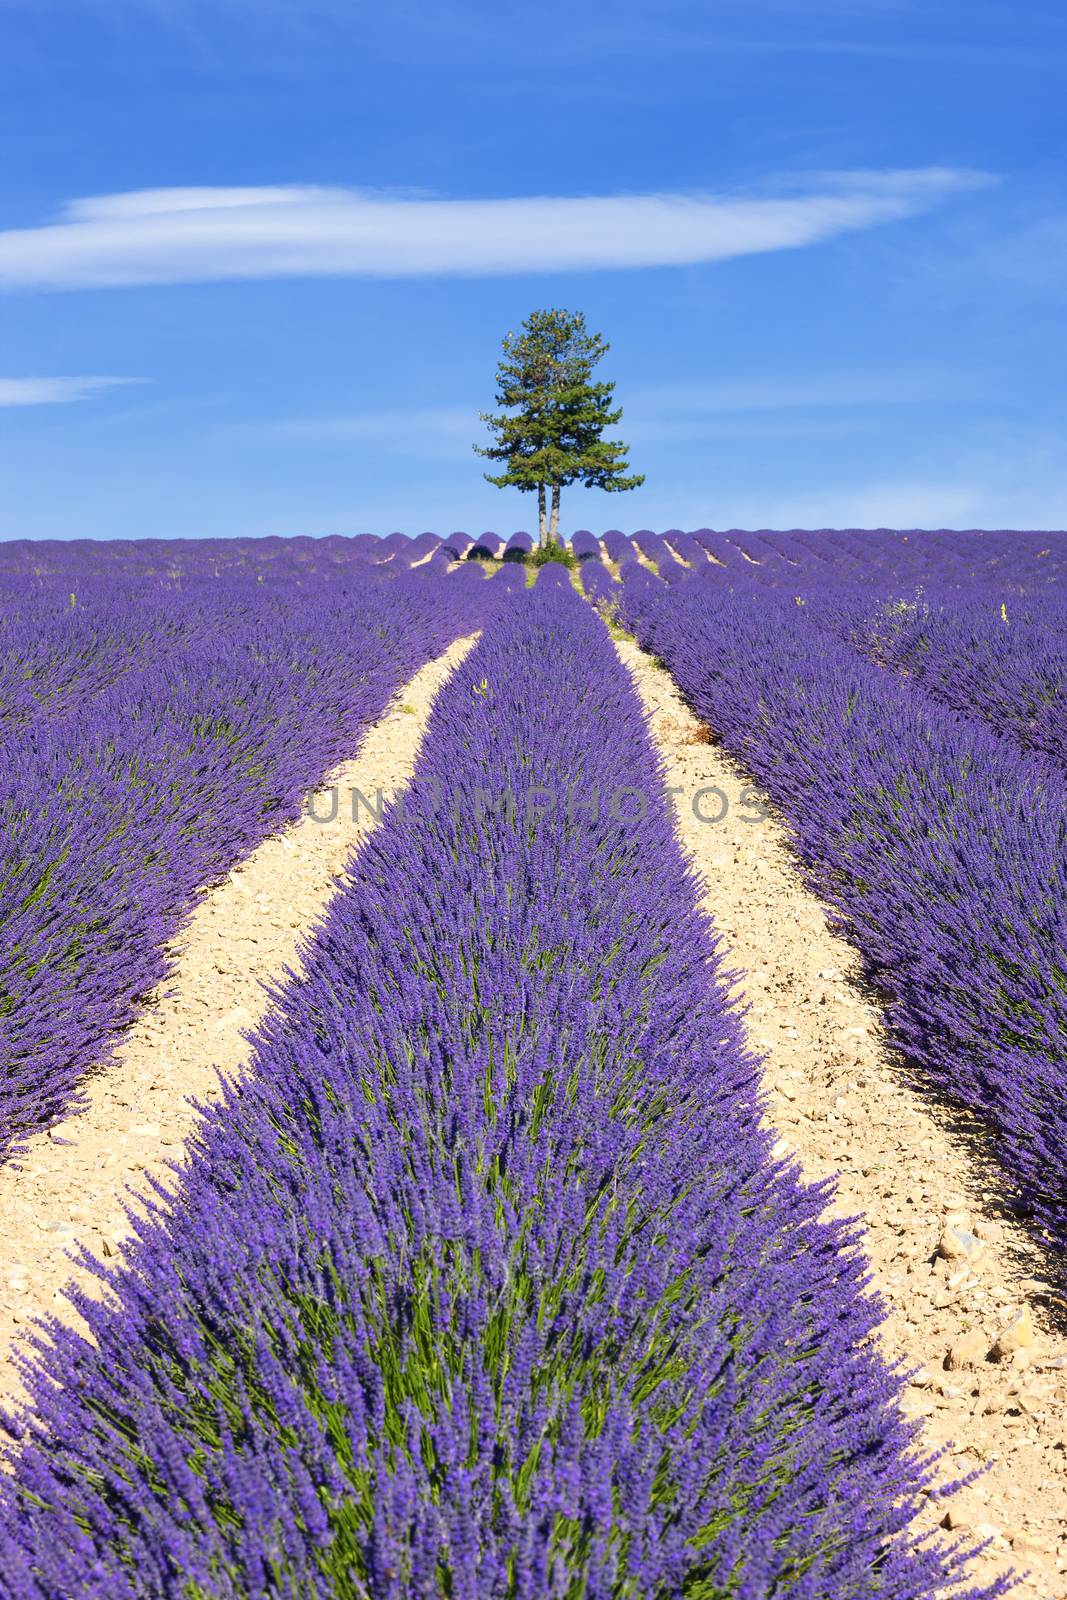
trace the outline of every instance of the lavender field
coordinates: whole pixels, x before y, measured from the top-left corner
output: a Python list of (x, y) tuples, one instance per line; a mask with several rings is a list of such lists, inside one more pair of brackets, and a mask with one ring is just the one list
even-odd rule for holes
[[(1005, 532), (643, 532), (573, 535), (570, 563), (534, 568), (527, 536), (0, 544), (0, 1180), (13, 1208), (0, 1271), (6, 1378), (0, 1385), (0, 1596), (14, 1600), (403, 1600), (779, 1600), (1067, 1595), (1067, 535)], [(201, 1007), (248, 1041), (244, 1055), (209, 1052), (220, 1075), (192, 1125), (169, 1124), (190, 1093), (162, 998), (190, 960), (181, 935), (278, 835), (291, 853), (246, 950), (263, 1008), (232, 1017), (205, 964)], [(341, 762), (417, 723), (411, 763), (382, 766), (379, 803), (320, 917), (303, 911), (304, 836), (334, 826)], [(139, 1028), (159, 1052), (151, 1115), (109, 1149), (87, 1146), (82, 1128), (101, 1083), (121, 1093), (128, 1041)], [(425, 714), (409, 686), (430, 664), (463, 647)], [(36, 1290), (34, 1261), (65, 1250), (67, 1297)], [(265, 931), (274, 916), (296, 929), (301, 961), (270, 957)], [(130, 1204), (126, 1229), (96, 1222)]]

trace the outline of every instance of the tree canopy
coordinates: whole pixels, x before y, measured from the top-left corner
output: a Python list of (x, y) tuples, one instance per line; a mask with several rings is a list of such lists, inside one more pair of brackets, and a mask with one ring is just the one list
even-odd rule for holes
[[(594, 381), (593, 369), (610, 347), (601, 334), (588, 332), (583, 313), (551, 309), (535, 311), (526, 318), (518, 335), (510, 332), (503, 339), (503, 355), (498, 365), (496, 402), (500, 412), (480, 414), (495, 438), (489, 446), (474, 445), (477, 454), (503, 464), (502, 472), (484, 474), (493, 485), (538, 492), (538, 535), (541, 546), (558, 540), (561, 487), (575, 482), (613, 492), (634, 489), (644, 482), (644, 475), (628, 473), (627, 444), (603, 438), (604, 431), (618, 423), (623, 409), (613, 406), (614, 382)], [(546, 497), (551, 494), (551, 516), (546, 519)]]

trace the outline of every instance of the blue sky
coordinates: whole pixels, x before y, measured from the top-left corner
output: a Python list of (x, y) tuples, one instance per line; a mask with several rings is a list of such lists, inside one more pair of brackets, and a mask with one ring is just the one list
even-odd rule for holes
[(530, 527), (532, 498), (485, 485), (470, 446), (491, 396), (500, 337), (537, 305), (579, 306), (612, 343), (604, 374), (617, 380), (632, 464), (648, 481), (634, 494), (565, 493), (564, 526), (1067, 526), (1067, 198), (1063, 173), (1067, 12), (1048, 3), (933, 0), (539, 0), (452, 0), (0, 0), (0, 537), (134, 537)]

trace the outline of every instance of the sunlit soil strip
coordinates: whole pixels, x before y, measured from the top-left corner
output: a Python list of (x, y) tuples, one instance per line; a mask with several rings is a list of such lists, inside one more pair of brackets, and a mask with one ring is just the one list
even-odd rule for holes
[[(379, 791), (387, 797), (409, 782), (433, 699), (476, 641), (468, 637), (422, 668), (397, 694), (385, 716), (368, 731), (355, 758), (335, 769), (309, 806), (315, 817), (329, 818), (337, 791), (336, 819), (326, 823), (307, 815), (264, 843), (200, 902), (176, 947), (172, 979), (130, 1030), (108, 1066), (86, 1084), (87, 1109), (32, 1139), (20, 1159), (0, 1170), (0, 1342), (0, 1403), (20, 1395), (21, 1383), (11, 1358), (12, 1346), (36, 1317), (52, 1314), (72, 1322), (80, 1320), (62, 1292), (71, 1279), (97, 1292), (99, 1281), (74, 1266), (69, 1254), (78, 1244), (105, 1258), (117, 1254), (130, 1230), (123, 1206), (174, 1162), (199, 1117), (190, 1100), (210, 1101), (217, 1091), (217, 1073), (240, 1071), (251, 1053), (245, 1035), (257, 1026), (268, 1006), (267, 987), (283, 980), (326, 908), (351, 855), (375, 825)], [(353, 819), (352, 792), (366, 796)]]
[[(1036, 1282), (1025, 1276), (1034, 1253), (1025, 1232), (1001, 1218), (996, 1187), (902, 1080), (882, 1039), (877, 1011), (861, 995), (857, 955), (829, 930), (822, 904), (804, 888), (787, 846), (784, 828), (773, 813), (755, 821), (750, 778), (713, 745), (668, 675), (637, 645), (613, 629), (619, 654), (633, 673), (676, 796), (679, 832), (706, 889), (706, 905), (726, 943), (726, 965), (737, 971), (752, 1044), (763, 1053), (769, 1117), (781, 1134), (780, 1153), (795, 1153), (811, 1181), (837, 1176), (839, 1215), (864, 1217), (867, 1254), (889, 1313), (883, 1334), (888, 1354), (917, 1369), (907, 1408), (923, 1417), (930, 1449), (948, 1448), (943, 1477), (952, 1480), (991, 1463), (987, 1476), (949, 1501), (930, 1501), (928, 1525), (952, 1520), (962, 1536), (993, 1541), (973, 1573), (981, 1581), (1009, 1568), (1031, 1572), (1012, 1593), (1025, 1600), (1067, 1596), (1067, 1341), (1043, 1327)], [(988, 1359), (996, 1339), (1020, 1317), (1029, 1318), (1034, 1342), (1007, 1360)], [(938, 1246), (958, 1230), (960, 1255), (950, 1260)]]

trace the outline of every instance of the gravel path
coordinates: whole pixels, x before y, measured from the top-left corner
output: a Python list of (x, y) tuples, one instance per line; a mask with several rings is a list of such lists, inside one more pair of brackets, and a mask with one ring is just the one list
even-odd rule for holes
[(117, 1255), (130, 1231), (124, 1207), (149, 1176), (164, 1176), (168, 1163), (178, 1159), (198, 1117), (188, 1098), (209, 1101), (217, 1091), (217, 1072), (241, 1070), (251, 1052), (245, 1036), (257, 1026), (268, 1005), (267, 986), (285, 978), (335, 891), (337, 877), (376, 821), (364, 806), (354, 824), (348, 792), (357, 788), (373, 803), (378, 788), (387, 796), (409, 780), (434, 696), (475, 642), (457, 641), (399, 691), (383, 718), (369, 730), (355, 758), (335, 769), (314, 800), (315, 815), (329, 816), (331, 784), (338, 788), (337, 819), (331, 823), (302, 818), (258, 847), (223, 883), (205, 893), (176, 946), (172, 978), (125, 1036), (112, 1061), (87, 1083), (88, 1108), (32, 1140), (26, 1153), (0, 1170), (0, 1343), (0, 1403), (19, 1398), (22, 1388), (12, 1354), (29, 1322), (44, 1314), (78, 1320), (62, 1291), (71, 1278), (96, 1290), (98, 1281), (70, 1261), (69, 1252), (80, 1243), (101, 1257)]
[[(749, 1037), (763, 1054), (769, 1118), (812, 1180), (838, 1175), (838, 1211), (865, 1219), (867, 1255), (889, 1312), (883, 1336), (889, 1353), (916, 1371), (906, 1409), (922, 1417), (928, 1446), (945, 1450), (944, 1482), (991, 1463), (986, 1476), (951, 1499), (929, 1501), (928, 1526), (951, 1525), (971, 1541), (992, 1541), (976, 1570), (984, 1578), (1013, 1567), (1028, 1574), (1012, 1593), (1023, 1600), (1067, 1597), (1067, 1340), (1053, 1336), (1042, 1314), (1043, 1287), (1025, 1235), (998, 1214), (996, 1184), (907, 1084), (882, 1036), (878, 1011), (864, 1000), (856, 955), (829, 927), (822, 904), (803, 887), (782, 823), (770, 813), (755, 823), (749, 778), (712, 744), (667, 674), (632, 642), (618, 641), (619, 654), (633, 674), (676, 795), (679, 831), (706, 886), (706, 898), (748, 1008)], [(715, 786), (729, 807), (720, 822), (697, 820), (692, 802), (699, 789)], [(708, 792), (697, 801), (703, 816), (716, 818), (725, 802)]]

